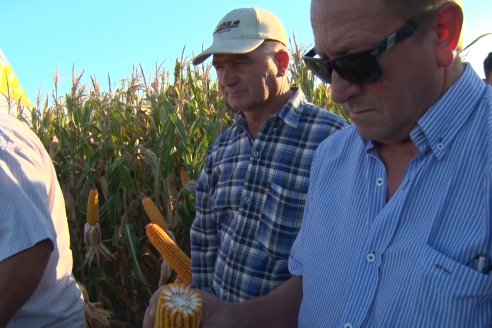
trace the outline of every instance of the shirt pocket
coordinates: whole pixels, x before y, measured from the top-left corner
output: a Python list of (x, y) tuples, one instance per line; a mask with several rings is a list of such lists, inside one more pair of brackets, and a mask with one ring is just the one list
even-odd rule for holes
[(418, 326), (433, 327), (484, 327), (491, 323), (492, 307), (491, 299), (492, 289), (492, 276), (477, 271), (473, 268), (458, 262), (441, 253), (429, 246), (425, 246), (420, 263), (418, 265), (418, 272), (420, 280), (418, 291), (414, 300), (417, 310), (420, 315)]
[(288, 256), (292, 245), (301, 225), (304, 207), (306, 199), (306, 193), (286, 189), (271, 181), (270, 186), (270, 191), (267, 195), (261, 212), (259, 225), (256, 233), (257, 240), (263, 250), (273, 258), (286, 259)]

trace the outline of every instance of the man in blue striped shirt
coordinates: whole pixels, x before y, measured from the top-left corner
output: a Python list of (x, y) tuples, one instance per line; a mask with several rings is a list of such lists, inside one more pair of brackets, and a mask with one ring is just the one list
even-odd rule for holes
[(268, 295), (238, 304), (219, 302), (204, 293), (205, 311), (201, 327), (302, 327), (306, 328), (347, 327), (492, 327), (492, 89), (484, 83), (468, 64), (464, 64), (456, 54), (463, 18), (462, 9), (455, 2), (444, 0), (312, 0), (311, 17), (316, 47), (305, 55), (305, 62), (317, 76), (331, 84), (333, 99), (342, 104), (355, 125), (334, 134), (320, 145), (313, 160), (311, 180), (301, 229), (291, 251), (288, 270), (295, 276)]

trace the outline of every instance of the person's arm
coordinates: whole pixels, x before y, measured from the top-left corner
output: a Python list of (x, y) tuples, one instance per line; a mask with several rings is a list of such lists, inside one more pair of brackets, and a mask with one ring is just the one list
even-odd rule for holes
[[(262, 327), (277, 328), (282, 328), (297, 327), (298, 314), (302, 297), (302, 278), (298, 277), (292, 277), (282, 285), (267, 295), (240, 303), (233, 303), (220, 300), (212, 294), (200, 291), (203, 301), (203, 309), (200, 327), (205, 328), (229, 327), (242, 328), (258, 328)], [(145, 314), (143, 328), (153, 328), (155, 319), (155, 310), (161, 289), (159, 289), (153, 295)]]
[(0, 327), (5, 327), (14, 315), (23, 305), (29, 298), (37, 287), (42, 277), (50, 256), (52, 249), (52, 243), (48, 238), (31, 247), (7, 258), (0, 262)]
[(282, 328), (297, 327), (299, 310), (302, 298), (302, 278), (298, 277), (293, 277), (267, 295), (259, 297), (240, 303), (234, 303), (222, 301), (212, 295), (208, 294), (202, 293), (202, 297), (204, 301), (204, 312), (202, 316), (201, 323), (202, 328), (222, 327), (251, 328), (267, 327), (272, 328)]

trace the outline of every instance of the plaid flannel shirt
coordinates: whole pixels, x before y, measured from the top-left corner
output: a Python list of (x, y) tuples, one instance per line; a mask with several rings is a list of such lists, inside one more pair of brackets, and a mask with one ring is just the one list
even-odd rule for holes
[(219, 136), (209, 151), (205, 165), (198, 182), (196, 193), (196, 216), (191, 229), (191, 246), (193, 286), (213, 293), (222, 299), (236, 302), (266, 294), (291, 277), (288, 268), (289, 251), (300, 228), (309, 181), (312, 158), (319, 143), (331, 134), (347, 125), (345, 119), (307, 102), (301, 90), (297, 89), (287, 104), (277, 113), (268, 118), (254, 140), (250, 137), (244, 117), (239, 113), (234, 123)]

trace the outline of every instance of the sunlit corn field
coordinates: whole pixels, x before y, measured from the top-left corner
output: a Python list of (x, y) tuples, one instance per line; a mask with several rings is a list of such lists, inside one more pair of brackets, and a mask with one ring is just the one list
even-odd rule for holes
[[(194, 187), (205, 160), (207, 150), (220, 132), (232, 122), (234, 116), (224, 107), (210, 65), (192, 66), (188, 60), (177, 59), (173, 73), (157, 68), (151, 76), (145, 76), (141, 67), (134, 67), (129, 73), (130, 77), (117, 87), (102, 92), (99, 82), (93, 79), (90, 85), (81, 85), (82, 74), (74, 72), (71, 92), (59, 96), (55, 81), (53, 94), (47, 99), (38, 99), (36, 108), (31, 111), (21, 108), (12, 114), (27, 122), (41, 139), (53, 160), (64, 194), (71, 237), (75, 277), (85, 291), (87, 313), (90, 327), (140, 327), (149, 298), (159, 283), (161, 267), (159, 253), (150, 243), (145, 232), (145, 227), (150, 221), (142, 205), (142, 198), (149, 197), (156, 204), (176, 238), (178, 244), (184, 252), (189, 254), (189, 229), (194, 216)], [(342, 109), (331, 102), (329, 87), (316, 81), (301, 60), (301, 55), (306, 50), (294, 41), (291, 49), (293, 60), (289, 74), (292, 84), (301, 87), (310, 101), (340, 114)], [(97, 233), (87, 238), (87, 227), (96, 227), (100, 232), (100, 241)], [(90, 190), (93, 204), (88, 206)], [(94, 204), (94, 192), (98, 193)]]

